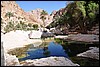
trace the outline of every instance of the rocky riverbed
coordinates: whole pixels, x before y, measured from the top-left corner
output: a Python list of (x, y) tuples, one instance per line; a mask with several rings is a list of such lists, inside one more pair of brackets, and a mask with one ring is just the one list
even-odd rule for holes
[[(2, 35), (1, 39), (3, 43), (2, 44), (2, 48), (4, 49), (1, 49), (2, 53), (1, 61), (2, 59), (1, 63), (3, 63), (2, 66), (79, 66), (79, 64), (75, 63), (73, 63), (70, 59), (63, 57), (50, 57), (37, 59), (31, 60), (30, 59), (28, 60), (23, 61), (19, 62), (18, 58), (14, 55), (11, 55), (7, 54), (7, 52), (10, 48), (11, 49), (18, 47), (23, 47), (25, 44), (37, 42), (34, 40), (29, 39), (27, 35), (29, 32), (19, 31), (13, 32), (13, 31), (11, 32), (6, 34), (2, 34)], [(99, 48), (95, 47), (90, 47), (88, 51), (78, 54), (77, 56), (87, 57), (99, 60)], [(79, 34), (75, 36), (74, 39), (75, 40), (80, 39), (82, 42), (82, 40), (84, 41), (85, 39), (85, 42), (88, 37), (89, 40), (87, 41), (94, 40), (98, 41), (98, 39), (99, 37), (95, 35), (81, 35)], [(38, 42), (42, 42), (40, 41), (38, 40)]]
[[(1, 65), (4, 66), (80, 66), (78, 64), (74, 64), (72, 61), (67, 58), (63, 57), (50, 57), (38, 59), (31, 60), (27, 60), (25, 61), (19, 62), (18, 58), (14, 55), (11, 55), (7, 54), (7, 51), (11, 49), (17, 48), (18, 47), (22, 47), (26, 44), (30, 43), (34, 43), (37, 41), (29, 39), (27, 35), (28, 32), (25, 33), (24, 31), (15, 31), (17, 32), (12, 31), (6, 34), (2, 34), (1, 38), (2, 42), (2, 50), (1, 48), (2, 54), (1, 52), (2, 56), (1, 63), (5, 63)], [(39, 42), (41, 42), (41, 40), (36, 40)]]

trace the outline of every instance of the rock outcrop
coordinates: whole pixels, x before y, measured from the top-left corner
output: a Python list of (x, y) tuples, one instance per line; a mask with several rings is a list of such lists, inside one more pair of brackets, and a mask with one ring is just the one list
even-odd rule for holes
[(18, 59), (19, 58), (15, 58), (17, 57), (12, 55), (6, 54), (5, 53), (6, 60), (5, 61), (5, 65), (3, 66), (81, 66), (78, 64), (76, 64), (72, 62), (72, 61), (67, 58), (61, 57), (50, 57), (38, 59), (31, 60), (27, 60), (19, 62)]
[[(58, 17), (62, 16), (66, 11), (67, 13), (67, 7), (66, 9), (65, 7), (60, 9), (57, 11), (55, 10), (50, 14), (53, 15), (53, 18)], [(53, 19), (53, 20), (54, 20), (55, 19)]]
[(68, 35), (68, 37), (64, 39), (68, 40), (77, 41), (83, 42), (87, 42), (91, 43), (98, 42), (99, 44), (99, 37), (100, 36), (96, 35), (91, 34), (93, 35), (89, 34), (79, 34), (75, 35), (71, 34), (73, 35)]
[(19, 66), (20, 64), (18, 58), (16, 56), (7, 54), (7, 52), (5, 52), (3, 44), (3, 42), (1, 42), (1, 66)]
[[(41, 12), (44, 10), (39, 8), (34, 10), (33, 10), (27, 13), (29, 13), (29, 14), (34, 16), (35, 21), (37, 21), (37, 23), (41, 24), (42, 26), (43, 22), (41, 18)], [(45, 26), (49, 25), (52, 21), (53, 19), (53, 14), (51, 15), (48, 14), (44, 16), (46, 17), (46, 18), (44, 22), (46, 25)]]
[(76, 55), (78, 56), (90, 58), (99, 60), (99, 48), (95, 47), (90, 47), (89, 49), (91, 50), (87, 50), (86, 52), (84, 52)]
[[(25, 11), (21, 8), (19, 6), (15, 1), (1, 1), (1, 17), (3, 21), (3, 22), (8, 23), (6, 22), (14, 21), (16, 23), (22, 21), (22, 22), (26, 22), (30, 21), (30, 20), (27, 14), (25, 13), (27, 12), (23, 12)], [(9, 17), (5, 15), (9, 12), (13, 14), (13, 16)]]
[[(40, 18), (42, 16), (40, 15), (43, 9), (38, 9), (27, 12), (26, 12), (21, 8), (20, 7), (15, 1), (1, 1), (1, 15), (2, 21), (6, 24), (11, 21), (15, 23), (18, 23), (22, 21), (23, 22), (37, 24), (39, 25), (44, 23), (43, 22)], [(46, 25), (50, 24), (51, 23), (53, 18), (53, 14), (51, 15), (47, 14), (49, 15), (46, 15), (46, 20), (45, 21)], [(9, 17), (10, 16), (6, 16), (6, 15), (9, 11), (13, 16)]]
[(60, 57), (48, 57), (46, 58), (36, 59), (32, 60), (28, 60), (20, 62), (21, 64), (21, 66), (79, 66), (79, 64), (75, 64), (70, 60), (68, 58)]
[(14, 55), (10, 55), (6, 53), (5, 54), (5, 66), (20, 66), (20, 64), (18, 58)]

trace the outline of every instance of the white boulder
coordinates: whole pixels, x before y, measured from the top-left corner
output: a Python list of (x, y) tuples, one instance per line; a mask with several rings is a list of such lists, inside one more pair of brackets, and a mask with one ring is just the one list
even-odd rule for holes
[(81, 66), (79, 64), (75, 64), (70, 60), (68, 58), (62, 57), (46, 57), (48, 58), (44, 58), (31, 60), (22, 61), (23, 65), (22, 63), (21, 66)]

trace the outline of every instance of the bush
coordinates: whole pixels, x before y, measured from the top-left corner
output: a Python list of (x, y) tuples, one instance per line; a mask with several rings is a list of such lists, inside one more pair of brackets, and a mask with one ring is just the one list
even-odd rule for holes
[(37, 30), (38, 29), (38, 25), (36, 24), (33, 25), (34, 30)]

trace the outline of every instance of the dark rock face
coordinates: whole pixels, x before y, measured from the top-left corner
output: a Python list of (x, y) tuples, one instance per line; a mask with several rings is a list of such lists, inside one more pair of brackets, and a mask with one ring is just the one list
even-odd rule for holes
[(44, 33), (40, 36), (43, 38), (52, 37), (54, 37), (54, 34), (52, 33), (47, 32), (42, 32)]
[(63, 13), (67, 11), (67, 9), (66, 8), (62, 8), (57, 11), (56, 12), (55, 14), (54, 12), (54, 17), (57, 15), (61, 16)]

